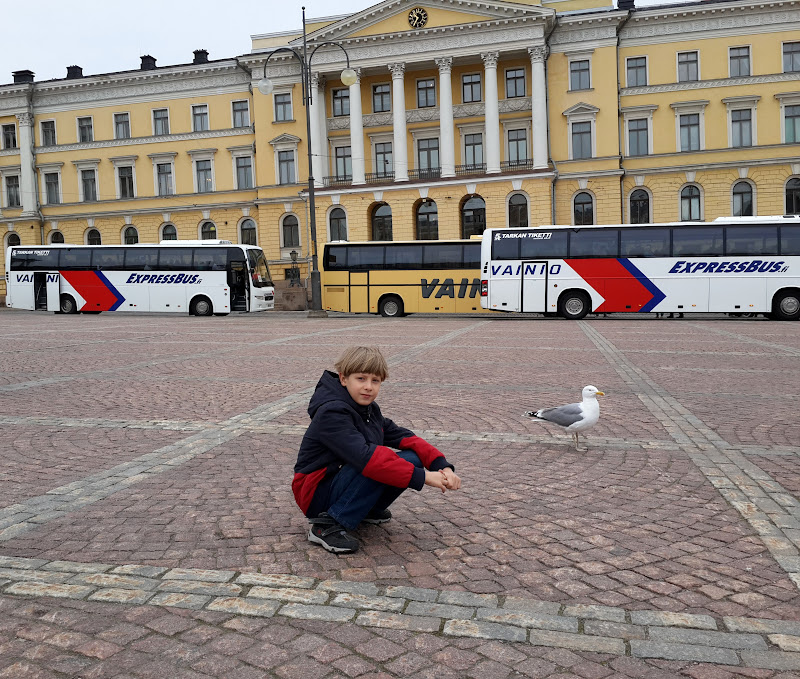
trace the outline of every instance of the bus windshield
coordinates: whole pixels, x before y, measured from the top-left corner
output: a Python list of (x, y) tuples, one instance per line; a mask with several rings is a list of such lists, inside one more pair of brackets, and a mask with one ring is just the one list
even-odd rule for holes
[(272, 287), (272, 282), (265, 256), (262, 250), (248, 250), (248, 258), (252, 276), (252, 280), (254, 287)]

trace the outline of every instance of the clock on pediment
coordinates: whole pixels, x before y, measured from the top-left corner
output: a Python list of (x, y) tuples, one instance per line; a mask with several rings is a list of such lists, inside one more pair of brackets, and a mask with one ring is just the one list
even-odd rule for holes
[(425, 26), (428, 20), (428, 13), (423, 7), (416, 7), (409, 11), (408, 18), (409, 25), (413, 28), (421, 28)]

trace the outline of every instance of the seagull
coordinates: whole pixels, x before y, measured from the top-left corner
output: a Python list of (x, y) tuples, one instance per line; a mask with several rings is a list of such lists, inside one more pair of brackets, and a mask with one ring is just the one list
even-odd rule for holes
[(582, 402), (534, 411), (529, 411), (524, 414), (537, 421), (551, 422), (560, 426), (572, 434), (576, 451), (588, 450), (579, 448), (578, 443), (579, 432), (589, 429), (598, 422), (600, 413), (599, 406), (596, 396), (605, 394), (594, 386), (588, 385), (582, 391)]

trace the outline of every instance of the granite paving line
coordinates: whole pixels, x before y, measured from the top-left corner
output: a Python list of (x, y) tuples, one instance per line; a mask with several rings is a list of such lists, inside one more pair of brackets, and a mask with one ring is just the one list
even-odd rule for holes
[(739, 450), (724, 440), (642, 370), (635, 365), (620, 350), (589, 323), (579, 321), (583, 331), (648, 409), (663, 425), (667, 431), (721, 495), (756, 531), (775, 560), (800, 590), (800, 500), (750, 460)]
[[(50, 490), (46, 493), (0, 509), (0, 542), (6, 541), (77, 510), (105, 499), (136, 484), (173, 469), (225, 443), (238, 436), (279, 417), (294, 408), (305, 407), (314, 390), (312, 386), (278, 400), (260, 405), (246, 412), (235, 415), (223, 422), (213, 424), (183, 439), (146, 454), (62, 486)], [(426, 349), (445, 343), (489, 321), (480, 321), (447, 333), (394, 355), (388, 363), (395, 365), (408, 361)], [(320, 331), (317, 335), (326, 334), (333, 331)]]
[(243, 616), (270, 618), (274, 616), (349, 623), (363, 626), (434, 633), (447, 637), (465, 637), (527, 643), (542, 646), (636, 657), (705, 662), (761, 669), (800, 669), (800, 621), (784, 621), (742, 617), (721, 617), (650, 610), (631, 610), (601, 605), (577, 605), (487, 594), (397, 586), (378, 586), (373, 583), (325, 580), (307, 577), (226, 570), (181, 569), (128, 564), (120, 566), (0, 556), (0, 594), (18, 597), (50, 597), (138, 606), (147, 605), (222, 612)]
[(749, 336), (719, 328), (710, 324), (708, 325), (703, 325), (703, 330), (713, 332), (735, 340), (738, 342), (752, 344), (773, 350), (780, 354), (786, 354), (796, 356), (800, 356), (800, 349), (786, 345), (769, 342), (759, 338)]

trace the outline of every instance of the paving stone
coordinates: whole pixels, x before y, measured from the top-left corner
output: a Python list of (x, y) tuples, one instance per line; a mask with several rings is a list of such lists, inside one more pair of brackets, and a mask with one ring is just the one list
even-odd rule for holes
[(211, 570), (193, 568), (189, 569), (173, 568), (168, 571), (161, 576), (163, 580), (180, 580), (218, 582), (229, 582), (237, 574), (233, 571)]
[(323, 604), (327, 602), (329, 597), (327, 593), (315, 590), (311, 590), (286, 587), (273, 587), (255, 586), (250, 589), (249, 594), (250, 597), (261, 599), (270, 599), (308, 604)]
[(800, 636), (800, 621), (792, 621), (763, 619), (736, 617), (723, 617), (723, 622), (730, 632), (749, 632), (759, 634), (775, 633)]
[(555, 602), (542, 601), (515, 597), (506, 597), (503, 608), (547, 615), (556, 615), (560, 612), (562, 605)]
[(212, 611), (217, 611), (239, 615), (266, 617), (272, 617), (281, 605), (280, 602), (259, 600), (254, 600), (249, 598), (235, 597), (217, 597), (210, 602), (206, 608)]
[(314, 578), (287, 575), (254, 573), (242, 573), (236, 577), (235, 583), (242, 585), (260, 585), (270, 587), (289, 587), (297, 589), (303, 588), (308, 589), (312, 588), (316, 582)]
[(345, 592), (355, 594), (360, 594), (364, 596), (374, 596), (379, 594), (379, 590), (377, 586), (371, 583), (365, 582), (341, 581), (326, 580), (318, 584), (317, 589), (326, 592)]
[(107, 588), (149, 590), (153, 590), (159, 585), (159, 581), (153, 579), (105, 573), (86, 574), (77, 575), (68, 580), (68, 584), (81, 584)]
[(423, 602), (435, 602), (439, 594), (439, 590), (401, 586), (387, 586), (385, 590), (386, 596)]
[(547, 646), (575, 650), (625, 655), (625, 645), (622, 640), (604, 637), (592, 636), (545, 630), (532, 630), (530, 632), (530, 643), (537, 646)]
[(239, 586), (231, 583), (175, 580), (176, 581), (161, 581), (156, 588), (160, 591), (218, 596), (238, 596), (242, 590)]
[(647, 636), (647, 628), (635, 625), (597, 620), (585, 620), (583, 630), (585, 634), (590, 635), (627, 639), (645, 639)]
[(15, 557), (0, 555), (0, 568), (25, 569), (39, 569), (45, 564), (49, 562), (45, 559), (39, 559)]
[(727, 665), (739, 665), (739, 659), (735, 651), (729, 649), (687, 644), (667, 643), (639, 640), (630, 640), (631, 652), (634, 657), (645, 658), (656, 658), (668, 660), (679, 660), (712, 663)]
[(0, 568), (0, 577), (13, 581), (32, 581), (46, 583), (65, 583), (69, 581), (73, 574), (68, 573), (50, 572), (32, 569), (28, 570), (24, 569), (4, 568)]
[(151, 605), (158, 606), (164, 606), (197, 610), (201, 609), (210, 601), (211, 597), (191, 594), (177, 593), (157, 593), (147, 602)]
[(95, 588), (87, 586), (60, 584), (33, 582), (18, 582), (9, 586), (5, 589), (5, 593), (12, 594), (30, 596), (47, 596), (61, 598), (81, 599), (93, 592)]
[(42, 566), (42, 570), (49, 571), (47, 570), (72, 573), (104, 573), (112, 568), (112, 564), (104, 564), (86, 563), (67, 561), (52, 561)]
[(311, 620), (319, 620), (335, 622), (342, 622), (351, 621), (358, 612), (354, 609), (347, 609), (347, 608), (290, 603), (282, 606), (278, 612), (279, 614), (287, 617)]
[(441, 619), (437, 618), (416, 616), (402, 615), (371, 610), (360, 612), (355, 620), (356, 624), (367, 626), (393, 629), (406, 630), (416, 632), (431, 632), (435, 633), (439, 631), (442, 623)]
[(755, 651), (742, 651), (741, 656), (744, 666), (749, 667), (791, 671), (792, 670), (800, 670), (800, 654), (796, 653), (788, 653), (780, 651), (769, 651), (765, 652)]
[(143, 604), (153, 597), (154, 593), (151, 591), (132, 589), (112, 588), (104, 588), (96, 591), (88, 597), (90, 601), (99, 601), (130, 604)]
[(625, 623), (625, 609), (596, 605), (573, 604), (564, 607), (563, 615), (572, 617), (599, 620), (603, 620), (612, 622)]
[(510, 611), (503, 609), (479, 608), (476, 613), (476, 619), (524, 627), (570, 632), (578, 632), (579, 623), (577, 618), (561, 616), (535, 615), (524, 612)]
[(482, 622), (470, 620), (447, 620), (444, 624), (443, 632), (445, 635), (458, 636), (463, 636), (487, 639), (496, 639), (508, 641), (522, 642), (526, 640), (526, 634), (525, 630), (515, 627), (487, 622)]
[(753, 634), (741, 634), (670, 628), (651, 627), (649, 631), (649, 639), (656, 642), (684, 644), (692, 644), (734, 649), (768, 650), (766, 643), (761, 636)]
[(415, 615), (433, 617), (461, 619), (471, 619), (475, 614), (475, 609), (458, 606), (433, 603), (410, 601), (406, 608), (405, 613), (409, 615)]
[(711, 616), (655, 611), (643, 611), (637, 610), (630, 613), (631, 620), (634, 624), (641, 625), (666, 626), (673, 626), (713, 630), (717, 630), (717, 625), (715, 621)]
[(372, 609), (380, 611), (395, 612), (401, 612), (406, 604), (405, 600), (389, 597), (369, 597), (357, 594), (345, 593), (337, 594), (330, 604), (336, 606), (341, 606), (359, 609)]
[(800, 636), (795, 636), (779, 634), (771, 634), (767, 636), (771, 643), (778, 646), (783, 651), (800, 653)]
[(449, 604), (468, 607), (497, 607), (499, 598), (495, 595), (479, 594), (475, 594), (468, 592), (463, 592), (441, 591), (438, 596), (437, 603), (444, 604)]
[(170, 569), (167, 568), (151, 566), (133, 565), (123, 565), (112, 568), (109, 572), (114, 574), (138, 576), (146, 578), (157, 578)]

